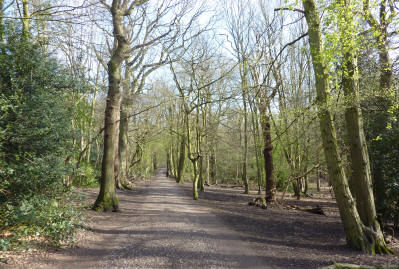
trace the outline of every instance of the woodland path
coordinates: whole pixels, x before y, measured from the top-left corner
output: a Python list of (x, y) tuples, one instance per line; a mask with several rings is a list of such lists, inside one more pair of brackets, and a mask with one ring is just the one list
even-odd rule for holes
[[(140, 182), (133, 192), (118, 192), (122, 211), (118, 213), (101, 213), (89, 211), (89, 223), (92, 228), (87, 237), (79, 243), (77, 248), (55, 252), (45, 257), (37, 258), (21, 268), (199, 268), (315, 268), (331, 264), (331, 261), (370, 264), (399, 264), (399, 257), (369, 256), (352, 251), (345, 246), (344, 234), (332, 200), (316, 201), (330, 212), (326, 217), (299, 211), (270, 208), (266, 210), (247, 206), (250, 196), (242, 194), (242, 189), (226, 189), (218, 187), (208, 187), (205, 193), (201, 193), (199, 202), (192, 200), (190, 184), (180, 185), (173, 180), (164, 176), (164, 170), (160, 170), (150, 181)], [(90, 193), (89, 198), (95, 197), (95, 193)]]

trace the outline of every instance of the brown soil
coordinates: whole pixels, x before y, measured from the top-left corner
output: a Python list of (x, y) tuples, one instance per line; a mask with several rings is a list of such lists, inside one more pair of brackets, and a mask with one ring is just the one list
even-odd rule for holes
[[(149, 181), (140, 181), (133, 192), (118, 192), (122, 213), (100, 213), (88, 210), (88, 224), (91, 230), (80, 233), (82, 237), (73, 248), (43, 253), (26, 254), (4, 266), (6, 268), (316, 268), (337, 262), (372, 265), (387, 264), (399, 264), (399, 256), (365, 255), (346, 247), (344, 234), (335, 203), (332, 199), (320, 198), (310, 198), (297, 201), (291, 198), (286, 199), (286, 204), (295, 205), (306, 208), (318, 205), (322, 207), (326, 216), (295, 210), (288, 210), (284, 206), (278, 205), (264, 209), (258, 207), (248, 206), (248, 202), (257, 195), (244, 195), (241, 188), (224, 188), (216, 186), (207, 187), (205, 192), (200, 194), (200, 201), (191, 200), (191, 184), (180, 185), (158, 174)], [(95, 199), (96, 191), (87, 189), (88, 203)]]

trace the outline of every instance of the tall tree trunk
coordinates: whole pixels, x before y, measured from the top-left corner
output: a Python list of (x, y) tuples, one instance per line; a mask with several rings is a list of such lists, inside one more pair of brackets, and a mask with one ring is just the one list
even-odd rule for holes
[(166, 153), (167, 155), (166, 165), (167, 167), (166, 166), (167, 172), (166, 171), (167, 175), (167, 176), (171, 175), (171, 161), (170, 150), (168, 149)]
[(305, 196), (308, 196), (309, 190), (309, 179), (308, 175), (305, 175), (304, 180), (304, 192)]
[[(354, 37), (346, 35), (346, 29), (340, 29), (341, 35), (341, 40), (345, 40), (345, 44), (349, 44), (349, 46), (343, 46), (344, 52), (342, 85), (345, 96), (345, 119), (349, 141), (351, 165), (351, 176), (352, 186), (355, 186), (352, 191), (356, 201), (356, 206), (361, 220), (363, 224), (372, 230), (375, 252), (380, 253), (385, 253), (387, 249), (381, 229), (377, 219), (372, 186), (372, 179), (368, 151), (363, 126), (363, 122), (359, 98), (359, 77), (357, 63), (356, 48), (353, 47), (351, 40)], [(342, 15), (347, 26), (354, 23), (350, 12), (345, 11)], [(348, 3), (341, 0), (342, 6), (346, 8)]]
[(129, 122), (127, 116), (128, 116), (127, 109), (127, 104), (125, 104), (122, 100), (121, 111), (121, 117), (119, 130), (119, 154), (120, 170), (118, 180), (119, 178), (121, 182), (122, 181), (127, 178), (128, 174), (128, 134)]
[(156, 152), (153, 152), (152, 159), (153, 165), (153, 169), (154, 171), (158, 168), (158, 164)]
[(22, 4), (22, 35), (24, 38), (28, 38), (29, 34), (29, 22), (30, 18), (29, 13), (29, 4), (28, 0), (21, 0)]
[(199, 190), (203, 192), (205, 190), (204, 183), (203, 166), (203, 159), (202, 155), (199, 159), (199, 179), (198, 184)]
[(198, 200), (199, 196), (198, 195), (198, 184), (199, 178), (198, 163), (198, 159), (190, 159), (192, 163), (193, 167), (193, 176), (194, 176), (192, 184), (193, 184), (193, 188), (192, 190), (193, 194), (193, 198), (194, 200)]
[(4, 54), (5, 54), (5, 48), (4, 31), (4, 23), (3, 19), (4, 13), (3, 8), (4, 4), (4, 0), (0, 0), (0, 41), (1, 53)]
[(177, 160), (179, 153), (175, 146), (175, 144), (173, 138), (172, 136), (172, 138), (171, 145), (169, 149), (170, 163), (169, 169), (170, 175), (171, 176), (177, 181), (178, 175), (178, 164)]
[(118, 57), (112, 57), (108, 65), (109, 87), (106, 104), (105, 114), (104, 135), (104, 146), (102, 164), (100, 193), (93, 207), (93, 209), (100, 211), (117, 211), (119, 208), (119, 201), (115, 192), (115, 187), (114, 162), (118, 152), (117, 148), (119, 128), (120, 110), (120, 94), (119, 90), (120, 76), (120, 65), (118, 62)]
[(249, 186), (247, 173), (248, 153), (248, 120), (246, 90), (246, 77), (244, 74), (242, 89), (243, 104), (244, 114), (244, 150), (242, 162), (242, 181), (244, 185), (245, 189), (244, 192), (245, 194), (249, 194)]
[[(388, 6), (387, 7), (388, 0), (380, 0), (379, 17), (379, 22), (371, 12), (372, 9), (369, 7), (370, 1), (364, 0), (363, 14), (364, 14), (366, 20), (374, 32), (374, 36), (376, 40), (379, 58), (379, 70), (380, 74), (379, 81), (379, 87), (375, 100), (378, 105), (378, 110), (373, 113), (375, 118), (378, 122), (378, 125), (381, 126), (379, 133), (374, 134), (375, 137), (383, 133), (392, 115), (388, 111), (392, 105), (392, 80), (393, 76), (392, 69), (392, 65), (389, 54), (390, 51), (388, 37), (389, 35), (388, 30), (393, 22), (390, 12), (387, 12)], [(377, 203), (382, 203), (385, 198), (385, 194), (387, 187), (387, 181), (383, 173), (382, 165), (378, 163), (378, 161), (384, 153), (374, 156), (374, 163), (372, 172), (376, 199)]]
[(293, 182), (294, 196), (298, 199), (296, 200), (300, 200), (301, 194), (301, 178), (299, 178), (294, 181)]
[(319, 187), (321, 187), (320, 176), (320, 169), (318, 166), (316, 174), (317, 177), (316, 180), (316, 184), (317, 192), (320, 192), (321, 188)]
[(98, 166), (99, 168), (100, 160), (100, 156), (101, 158), (100, 153), (101, 155), (100, 146), (98, 140), (98, 139), (95, 140), (96, 148), (96, 153), (97, 151), (95, 165), (96, 170)]
[[(260, 161), (259, 154), (259, 147), (258, 143), (259, 139), (259, 131), (257, 114), (255, 111), (255, 106), (254, 102), (251, 102), (250, 103), (252, 124), (253, 128), (253, 134), (254, 146), (256, 162), (256, 175), (258, 187), (258, 195), (261, 195), (261, 184), (262, 180), (261, 175), (262, 174)], [(252, 106), (251, 103), (253, 104)]]
[(371, 176), (368, 152), (363, 129), (363, 123), (358, 96), (358, 86), (356, 64), (356, 59), (354, 55), (349, 55), (352, 53), (347, 53), (345, 57), (342, 83), (346, 100), (345, 105), (345, 119), (349, 141), (351, 165), (351, 172), (350, 180), (353, 181), (353, 193), (356, 200), (356, 204), (361, 220), (366, 226), (370, 226), (376, 219), (374, 200), (371, 184), (372, 181)]
[(216, 170), (216, 160), (215, 151), (214, 147), (212, 147), (209, 159), (210, 171), (210, 181), (217, 185)]
[[(129, 123), (127, 109), (128, 109), (128, 105), (126, 101), (122, 100), (120, 112), (120, 117), (118, 147), (118, 162), (115, 162), (115, 175), (116, 187), (119, 189), (125, 189), (132, 190), (134, 186), (128, 179), (129, 164), (128, 163), (128, 133)], [(122, 98), (125, 99), (125, 97)]]
[(135, 86), (131, 86), (131, 71), (126, 60), (125, 59), (125, 64), (124, 75), (122, 85), (123, 92), (120, 110), (119, 135), (118, 133), (118, 157), (115, 163), (115, 175), (116, 187), (119, 189), (133, 189), (133, 184), (129, 182), (128, 177), (129, 166), (128, 161), (129, 145), (128, 141), (129, 121), (128, 113), (131, 103), (130, 96), (136, 88)]
[(355, 205), (356, 204), (349, 189), (348, 182), (339, 156), (335, 128), (332, 121), (332, 116), (330, 110), (328, 70), (323, 54), (319, 13), (314, 0), (302, 0), (305, 11), (305, 16), (308, 26), (309, 41), (316, 84), (318, 112), (322, 140), (329, 177), (333, 187), (346, 235), (347, 244), (352, 247), (367, 252), (374, 253), (380, 249), (376, 244), (375, 234), (370, 232), (368, 228), (363, 225)]
[[(118, 181), (120, 169), (119, 156), (119, 143), (120, 123), (120, 109), (118, 114), (117, 112), (117, 119), (115, 124), (114, 143), (114, 162), (113, 160), (114, 168), (114, 176), (115, 186)], [(119, 98), (119, 108), (121, 108), (121, 95)]]
[[(188, 156), (193, 166), (193, 179), (192, 177), (193, 182), (193, 186), (192, 190), (193, 194), (193, 198), (194, 200), (198, 200), (199, 196), (198, 195), (198, 189), (199, 171), (199, 167), (198, 163), (199, 157), (197, 153), (197, 155), (193, 154), (192, 150), (191, 139), (191, 131), (188, 113), (186, 115), (185, 123), (186, 121), (187, 139), (187, 146)], [(198, 145), (198, 136), (196, 139), (196, 148)]]
[(266, 109), (267, 105), (262, 102), (259, 106), (261, 126), (262, 128), (264, 144), (263, 151), (265, 170), (266, 174), (266, 178), (265, 183), (266, 183), (265, 194), (265, 198), (268, 203), (274, 203), (276, 200), (276, 185), (273, 174), (274, 170), (273, 158), (272, 154), (273, 152), (273, 148), (271, 136), (270, 123), (270, 117), (267, 113)]
[(104, 132), (104, 145), (102, 165), (100, 192), (94, 204), (93, 209), (101, 211), (117, 211), (119, 208), (119, 201), (116, 195), (115, 188), (114, 161), (118, 155), (118, 144), (121, 96), (120, 92), (121, 76), (121, 66), (124, 59), (124, 55), (128, 47), (128, 44), (123, 32), (123, 13), (120, 9), (120, 0), (113, 0), (111, 10), (113, 27), (114, 45), (108, 65), (108, 93), (106, 102)]
[(179, 158), (177, 173), (177, 182), (181, 184), (184, 182), (184, 174), (186, 155), (186, 136), (183, 134), (181, 137), (180, 145)]

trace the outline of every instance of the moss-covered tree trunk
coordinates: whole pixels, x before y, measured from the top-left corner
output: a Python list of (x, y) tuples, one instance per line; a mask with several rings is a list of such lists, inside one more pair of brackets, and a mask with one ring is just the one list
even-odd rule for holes
[(24, 38), (28, 38), (29, 36), (29, 22), (30, 18), (29, 13), (29, 4), (28, 0), (21, 0), (22, 4), (22, 35)]
[[(191, 135), (191, 130), (189, 118), (189, 114), (187, 112), (186, 115), (186, 120), (185, 118), (186, 127), (187, 145), (188, 157), (192, 163), (193, 169), (193, 176), (192, 181), (193, 185), (192, 189), (193, 197), (194, 200), (198, 200), (199, 196), (198, 195), (198, 191), (199, 171), (199, 158), (200, 158), (198, 150), (199, 142), (200, 137), (199, 139), (198, 135), (195, 140), (195, 148), (196, 148), (193, 153), (193, 149)], [(187, 109), (186, 112), (188, 111)]]
[(169, 176), (173, 177), (177, 182), (177, 172), (178, 171), (177, 164), (177, 160), (176, 160), (179, 153), (176, 149), (173, 137), (169, 148), (168, 149), (167, 155), (169, 156)]
[(116, 195), (115, 188), (115, 183), (114, 164), (115, 158), (118, 154), (117, 148), (119, 137), (119, 127), (120, 113), (121, 95), (120, 91), (121, 77), (121, 67), (128, 45), (126, 38), (124, 37), (123, 20), (123, 10), (120, 9), (121, 5), (119, 0), (113, 0), (110, 11), (112, 16), (113, 30), (113, 35), (115, 39), (114, 45), (108, 65), (108, 92), (106, 102), (104, 132), (104, 146), (102, 164), (100, 192), (94, 204), (93, 209), (101, 211), (117, 211), (119, 208), (119, 201)]
[(205, 191), (205, 180), (204, 176), (203, 161), (203, 156), (201, 156), (199, 160), (199, 182), (198, 180), (199, 185), (198, 186), (200, 191)]
[(338, 15), (346, 25), (340, 24), (339, 28), (341, 36), (343, 52), (343, 68), (342, 85), (345, 96), (345, 119), (349, 141), (351, 165), (351, 174), (350, 178), (352, 187), (352, 191), (356, 201), (356, 205), (361, 221), (370, 231), (369, 237), (372, 237), (371, 243), (377, 253), (384, 253), (388, 251), (380, 226), (377, 220), (372, 183), (372, 179), (369, 156), (364, 132), (362, 115), (360, 106), (359, 95), (359, 77), (357, 63), (357, 48), (353, 46), (354, 33), (348, 33), (347, 27), (354, 25), (353, 14), (348, 6), (350, 4), (348, 0), (340, 0), (342, 10)]
[(129, 121), (129, 114), (128, 116), (129, 107), (132, 103), (130, 93), (131, 95), (136, 87), (131, 85), (131, 75), (131, 71), (126, 60), (125, 61), (125, 65), (126, 63), (122, 85), (123, 92), (121, 104), (120, 109), (120, 116), (119, 127), (117, 151), (118, 153), (118, 158), (115, 159), (115, 175), (116, 187), (119, 189), (133, 189), (133, 184), (129, 182), (128, 175), (129, 168), (128, 159), (129, 145), (128, 141)]
[(198, 189), (199, 173), (198, 160), (192, 159), (190, 159), (193, 165), (193, 183), (192, 181), (193, 186), (192, 190), (193, 198), (194, 200), (198, 200), (199, 196), (198, 195)]
[(206, 156), (206, 179), (205, 183), (208, 187), (210, 184), (210, 159), (209, 152)]
[(166, 164), (167, 176), (171, 175), (173, 176), (170, 171), (171, 171), (171, 157), (170, 150), (168, 147), (166, 154), (167, 159), (166, 160)]
[(372, 182), (369, 157), (363, 127), (363, 122), (359, 103), (357, 89), (355, 59), (347, 53), (345, 58), (344, 69), (343, 85), (346, 101), (345, 118), (349, 142), (351, 165), (351, 178), (353, 188), (352, 191), (356, 201), (356, 206), (361, 220), (364, 225), (371, 230), (370, 235), (373, 239), (373, 247), (377, 253), (385, 253), (387, 249), (381, 229), (377, 219), (372, 186)]
[(375, 253), (375, 246), (367, 239), (368, 234), (363, 225), (355, 205), (355, 202), (349, 189), (348, 182), (343, 168), (341, 162), (338, 150), (335, 128), (332, 121), (332, 115), (329, 109), (330, 108), (328, 69), (323, 54), (319, 13), (314, 0), (302, 0), (305, 12), (305, 16), (308, 26), (309, 42), (315, 76), (317, 97), (318, 113), (322, 140), (329, 177), (333, 187), (346, 235), (347, 244), (356, 249), (371, 253)]
[[(244, 121), (244, 145), (242, 160), (242, 174), (241, 174), (243, 185), (244, 183), (244, 192), (245, 194), (249, 194), (249, 186), (247, 173), (248, 153), (248, 117), (247, 100), (246, 93), (247, 89), (246, 68), (243, 68), (242, 75), (242, 90)], [(246, 64), (241, 64), (244, 65)]]
[(320, 176), (321, 176), (320, 172), (320, 168), (318, 166), (316, 174), (317, 177), (316, 180), (316, 184), (317, 192), (320, 192), (321, 190), (321, 183)]
[(179, 158), (177, 170), (177, 182), (181, 184), (184, 182), (184, 174), (186, 155), (186, 137), (184, 133), (181, 137), (179, 154)]
[[(392, 115), (388, 112), (393, 103), (392, 97), (394, 93), (392, 86), (393, 77), (392, 64), (390, 57), (390, 47), (388, 39), (389, 35), (388, 29), (392, 28), (391, 24), (395, 22), (392, 12), (388, 11), (391, 8), (387, 5), (392, 5), (392, 3), (385, 0), (379, 1), (378, 21), (375, 15), (371, 13), (373, 9), (369, 1), (364, 0), (364, 9), (363, 15), (371, 28), (377, 45), (379, 60), (379, 88), (376, 89), (376, 95), (373, 101), (377, 104), (377, 109), (371, 112), (371, 118), (374, 118), (374, 123), (372, 127), (376, 131), (372, 133), (373, 138), (378, 137), (386, 131), (386, 127)], [(376, 202), (380, 207), (385, 203), (387, 186), (387, 179), (385, 175), (383, 161), (385, 152), (373, 147), (380, 143), (378, 141), (372, 143), (372, 167), (374, 193), (376, 198)]]
[(304, 180), (304, 192), (305, 196), (308, 196), (309, 194), (309, 179), (308, 175), (305, 175)]
[(259, 155), (259, 147), (258, 143), (259, 139), (259, 134), (258, 119), (256, 114), (254, 110), (255, 110), (253, 106), (249, 106), (251, 107), (251, 114), (252, 124), (254, 129), (253, 134), (254, 145), (256, 164), (256, 179), (258, 186), (258, 195), (261, 195), (261, 188), (262, 178), (261, 173), (262, 175), (260, 160)]
[(129, 122), (127, 116), (127, 105), (124, 100), (122, 100), (120, 116), (121, 116), (120, 124), (119, 129), (119, 148), (118, 146), (119, 154), (120, 170), (118, 180), (119, 182), (123, 181), (127, 178), (128, 174), (128, 159), (127, 161), (128, 153), (128, 134)]
[(101, 178), (100, 192), (94, 205), (93, 209), (101, 211), (117, 211), (119, 208), (119, 201), (115, 192), (115, 174), (114, 165), (115, 157), (117, 154), (117, 150), (116, 145), (118, 141), (119, 126), (120, 108), (120, 94), (119, 90), (120, 76), (120, 65), (118, 65), (118, 57), (112, 57), (108, 65), (109, 82), (109, 86), (106, 104), (104, 130), (104, 146), (102, 163)]
[(300, 200), (301, 194), (301, 178), (299, 178), (294, 181), (293, 182), (294, 196), (299, 200)]
[(216, 170), (216, 159), (214, 146), (211, 148), (209, 160), (210, 172), (210, 181), (217, 185)]
[(4, 31), (4, 22), (3, 20), (4, 12), (3, 10), (4, 0), (0, 0), (0, 46), (1, 50), (0, 52), (3, 54), (5, 54), (5, 48)]
[(128, 130), (129, 126), (128, 111), (128, 104), (127, 100), (123, 100), (127, 97), (123, 97), (120, 112), (119, 134), (118, 145), (118, 159), (119, 163), (115, 162), (115, 176), (116, 186), (118, 189), (122, 189), (129, 190), (133, 189), (133, 184), (129, 181), (128, 176), (129, 169), (128, 156), (129, 147), (128, 140)]

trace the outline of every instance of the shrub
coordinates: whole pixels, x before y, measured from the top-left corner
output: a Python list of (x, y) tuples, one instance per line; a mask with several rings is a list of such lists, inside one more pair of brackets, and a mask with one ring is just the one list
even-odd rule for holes
[(39, 47), (32, 42), (21, 40), (19, 36), (7, 33), (8, 40), (4, 53), (0, 53), (0, 231), (9, 230), (14, 236), (4, 237), (0, 243), (0, 248), (7, 249), (25, 235), (40, 234), (45, 237), (48, 242), (58, 245), (63, 241), (69, 239), (79, 222), (78, 217), (79, 213), (67, 204), (60, 206), (58, 201), (66, 198), (66, 189), (63, 184), (63, 179), (67, 177), (71, 170), (66, 161), (73, 154), (72, 143), (74, 135), (71, 126), (73, 103), (67, 103), (68, 97), (81, 90), (80, 83), (75, 81), (62, 66), (53, 59), (42, 53)]

